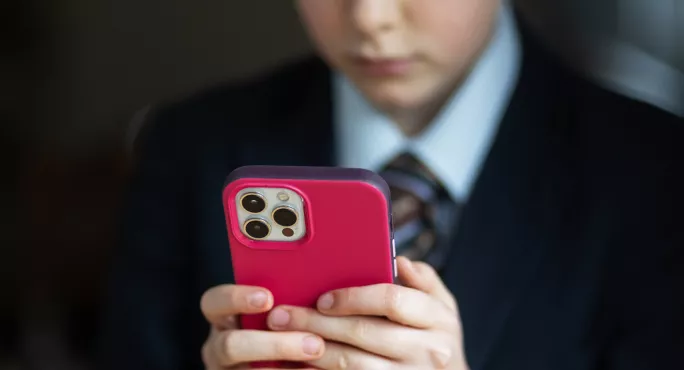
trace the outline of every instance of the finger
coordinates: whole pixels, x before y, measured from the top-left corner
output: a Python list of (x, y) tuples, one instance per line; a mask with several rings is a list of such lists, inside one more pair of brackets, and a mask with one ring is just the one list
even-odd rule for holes
[[(202, 351), (202, 357), (204, 365), (206, 370), (221, 370), (229, 368), (220, 364), (218, 360), (216, 359), (217, 355), (213, 350), (209, 344), (214, 342), (209, 341), (203, 346)], [(262, 367), (258, 368), (254, 368), (254, 370), (278, 370), (275, 368), (265, 368)], [(213, 327), (211, 337), (213, 337), (219, 333)], [(315, 369), (308, 369), (301, 369), (304, 370), (317, 370)], [(242, 365), (240, 368), (243, 369)]]
[(273, 330), (280, 331), (284, 330), (308, 332), (319, 335), (327, 340), (348, 344), (371, 353), (394, 359), (407, 358), (413, 354), (418, 346), (427, 339), (424, 331), (396, 324), (384, 318), (363, 316), (326, 316), (315, 310), (307, 308), (288, 306), (279, 306), (271, 311), (268, 318), (269, 327)]
[(355, 315), (370, 316), (383, 316), (399, 324), (426, 329), (440, 326), (451, 322), (454, 315), (442, 302), (421, 291), (415, 289), (392, 284), (380, 284), (362, 287), (356, 287), (337, 290), (327, 293), (320, 297), (317, 303), (317, 309), (325, 315), (338, 316), (351, 316)]
[(218, 326), (222, 326), (229, 325), (235, 322), (233, 316), (241, 314), (250, 314), (266, 312), (272, 308), (273, 302), (273, 295), (266, 289), (250, 286), (228, 285), (221, 285), (207, 290), (202, 297), (200, 305), (204, 316), (211, 323)]
[(368, 353), (348, 345), (330, 342), (327, 342), (325, 352), (321, 358), (307, 362), (307, 364), (322, 370), (355, 369), (368, 369), (379, 370), (392, 369), (394, 370), (402, 368), (399, 364), (388, 359)]
[(398, 273), (399, 278), (406, 286), (414, 288), (424, 292), (438, 299), (451, 308), (455, 310), (456, 304), (454, 297), (433, 268), (428, 264), (421, 262), (413, 262), (402, 256), (397, 257)]
[(213, 352), (213, 357), (220, 366), (228, 367), (243, 363), (277, 361), (288, 361), (303, 362), (319, 358), (325, 349), (325, 344), (321, 338), (310, 333), (294, 332), (275, 332), (252, 330), (233, 330), (222, 332), (210, 339), (210, 348)]

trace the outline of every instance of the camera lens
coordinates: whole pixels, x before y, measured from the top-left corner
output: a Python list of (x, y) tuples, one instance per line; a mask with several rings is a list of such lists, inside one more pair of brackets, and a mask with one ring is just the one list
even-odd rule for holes
[(270, 229), (269, 225), (265, 222), (257, 219), (253, 219), (247, 221), (244, 226), (244, 230), (246, 234), (250, 237), (254, 239), (262, 239), (267, 237), (270, 233)]
[(295, 211), (288, 207), (280, 207), (274, 211), (272, 216), (275, 222), (280, 225), (285, 227), (289, 227), (294, 225), (297, 223), (298, 217)]
[(251, 213), (259, 213), (263, 211), (266, 207), (266, 203), (264, 199), (261, 195), (254, 193), (249, 193), (244, 195), (241, 199), (241, 204), (244, 209)]

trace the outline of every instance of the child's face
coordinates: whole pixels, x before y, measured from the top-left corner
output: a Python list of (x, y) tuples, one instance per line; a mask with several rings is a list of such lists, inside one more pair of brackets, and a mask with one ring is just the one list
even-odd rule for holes
[(298, 0), (298, 6), (304, 24), (320, 53), (332, 67), (338, 69), (350, 78), (367, 98), (382, 109), (390, 110), (419, 108), (443, 97), (456, 87), (486, 44), (491, 33), (501, 0)]

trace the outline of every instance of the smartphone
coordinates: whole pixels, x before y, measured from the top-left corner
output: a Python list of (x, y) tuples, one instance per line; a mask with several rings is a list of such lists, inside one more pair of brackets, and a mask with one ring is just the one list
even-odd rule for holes
[[(393, 237), (390, 191), (384, 180), (374, 172), (361, 169), (326, 167), (248, 166), (235, 169), (228, 177), (222, 194), (235, 281), (237, 284), (265, 287), (273, 293), (275, 306), (284, 304), (315, 308), (316, 301), (322, 294), (335, 289), (384, 283), (394, 283), (397, 275)], [(244, 329), (267, 330), (266, 314), (242, 315), (241, 324)]]

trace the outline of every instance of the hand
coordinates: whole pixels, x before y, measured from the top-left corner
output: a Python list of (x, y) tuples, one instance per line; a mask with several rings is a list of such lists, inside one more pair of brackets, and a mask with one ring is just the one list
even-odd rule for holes
[(314, 333), (326, 339), (325, 351), (322, 357), (306, 361), (310, 365), (323, 370), (354, 369), (438, 369), (461, 370), (468, 369), (463, 352), (460, 320), (455, 300), (433, 269), (426, 264), (413, 262), (400, 257), (398, 261), (399, 277), (405, 286), (385, 284), (337, 290), (323, 295), (318, 301), (317, 310), (280, 305), (269, 314), (269, 327), (276, 331), (294, 331)]
[(311, 361), (320, 357), (324, 351), (324, 341), (318, 336), (307, 333), (294, 331), (288, 332), (278, 332), (246, 330), (239, 330), (236, 315), (261, 313), (269, 311), (273, 305), (273, 296), (267, 289), (247, 286), (223, 285), (208, 290), (203, 296), (201, 302), (201, 308), (205, 317), (211, 325), (211, 332), (202, 349), (202, 356), (206, 370), (233, 369), (248, 369), (247, 363), (267, 361)]

